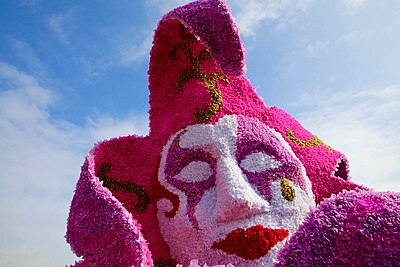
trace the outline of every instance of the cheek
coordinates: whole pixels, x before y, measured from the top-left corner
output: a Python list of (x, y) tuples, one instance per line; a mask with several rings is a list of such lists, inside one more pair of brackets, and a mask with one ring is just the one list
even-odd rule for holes
[(169, 149), (165, 162), (165, 166), (163, 170), (163, 176), (167, 185), (177, 193), (180, 197), (180, 209), (183, 213), (182, 215), (187, 216), (192, 227), (198, 228), (198, 222), (194, 215), (197, 206), (206, 192), (210, 189), (215, 186), (215, 173), (216, 161), (212, 155), (205, 151), (197, 149), (186, 149), (173, 144)]
[(303, 221), (305, 217), (310, 211), (311, 207), (315, 207), (315, 203), (312, 196), (311, 196), (303, 190), (297, 185), (291, 181), (287, 181), (290, 185), (296, 192), (296, 197), (292, 201), (288, 201), (282, 194), (281, 181), (277, 180), (278, 181), (273, 182), (271, 186), (272, 195), (271, 206), (271, 212), (275, 218), (279, 218), (279, 220), (291, 234), (295, 232), (297, 228)]
[(213, 226), (215, 223), (215, 216), (216, 218), (215, 209), (217, 201), (217, 192), (215, 187), (207, 191), (203, 196), (201, 200), (195, 208), (196, 208), (194, 215), (199, 225), (199, 227), (203, 229), (208, 227), (209, 226)]
[[(163, 237), (169, 248), (172, 258), (176, 259), (180, 259), (180, 262), (193, 259), (197, 257), (203, 250), (205, 241), (199, 242), (200, 238), (198, 232), (188, 222), (187, 218), (179, 210), (175, 216), (168, 219), (162, 211), (162, 210), (166, 208), (171, 207), (171, 203), (166, 199), (162, 199), (158, 201), (158, 215), (160, 230)], [(184, 205), (184, 201), (182, 201), (180, 205)]]

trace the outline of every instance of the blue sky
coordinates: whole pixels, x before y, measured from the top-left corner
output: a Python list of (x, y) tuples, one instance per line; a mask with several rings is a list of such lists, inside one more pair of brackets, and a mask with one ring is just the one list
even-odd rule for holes
[[(189, 1), (169, 1), (153, 0), (87, 1), (1, 0), (0, 5), (0, 155), (2, 171), (0, 175), (0, 237), (0, 266), (63, 266), (75, 260), (63, 238), (69, 206), (84, 156), (96, 142), (108, 138), (130, 134), (146, 134), (148, 130), (148, 105), (147, 72), (152, 34), (161, 15), (170, 9)], [(400, 129), (400, 30), (400, 1), (338, 0), (334, 1), (292, 0), (228, 0), (239, 27), (247, 52), (248, 78), (267, 104), (285, 109), (322, 140), (345, 153), (349, 158), (353, 180), (381, 191), (387, 190), (400, 191), (400, 142), (397, 136)]]

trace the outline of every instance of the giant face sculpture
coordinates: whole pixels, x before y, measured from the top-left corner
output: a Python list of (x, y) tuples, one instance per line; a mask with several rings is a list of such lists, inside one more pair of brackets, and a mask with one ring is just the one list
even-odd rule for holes
[(202, 263), (215, 264), (223, 262), (231, 262), (236, 266), (271, 266), (276, 260), (278, 252), (286, 240), (297, 228), (311, 208), (315, 205), (310, 183), (300, 162), (284, 139), (276, 132), (256, 119), (240, 116), (230, 115), (220, 119), (214, 124), (201, 124), (190, 126), (172, 136), (164, 148), (158, 176), (160, 182), (168, 191), (179, 196), (179, 208), (174, 216), (169, 215), (174, 205), (166, 198), (158, 201), (157, 206), (161, 232), (171, 251), (172, 257), (179, 262), (186, 263), (193, 259), (199, 259)]
[[(355, 255), (373, 254), (386, 246), (388, 257), (392, 257), (393, 249), (400, 246), (390, 240), (398, 232), (397, 213), (372, 217), (371, 222), (377, 222), (377, 233), (382, 233), (380, 217), (391, 218), (386, 221), (387, 239), (377, 238), (381, 243), (370, 242), (371, 231), (375, 226), (368, 224), (362, 225), (371, 212), (361, 206), (371, 200), (371, 195), (363, 194), (359, 202), (361, 213), (348, 218), (351, 226), (347, 228), (347, 208), (357, 206), (359, 191), (347, 196), (350, 204), (345, 205), (341, 196), (325, 206), (320, 203), (344, 190), (365, 189), (349, 181), (348, 166), (344, 155), (330, 147), (304, 128), (288, 114), (279, 108), (266, 106), (244, 75), (246, 70), (244, 52), (236, 27), (224, 0), (200, 0), (169, 12), (162, 18), (155, 33), (149, 67), (150, 111), (150, 134), (143, 137), (133, 135), (109, 140), (97, 144), (87, 157), (78, 182), (68, 221), (67, 239), (76, 254), (83, 257), (84, 262), (75, 266), (142, 266), (171, 267), (174, 263), (187, 264), (192, 259), (199, 259), (201, 264), (217, 265), (231, 262), (237, 267), (274, 266), (279, 259), (280, 266), (328, 266), (357, 261), (355, 257), (350, 261), (340, 253)], [(376, 258), (383, 261), (373, 266), (392, 266), (400, 260), (388, 261), (378, 253)], [(315, 204), (320, 206), (303, 222), (306, 215)], [(329, 205), (338, 206), (330, 212)], [(382, 198), (374, 196), (377, 204)], [(378, 208), (382, 214), (388, 214), (385, 210)], [(356, 233), (361, 238), (351, 239)], [(358, 266), (368, 265), (363, 261)]]

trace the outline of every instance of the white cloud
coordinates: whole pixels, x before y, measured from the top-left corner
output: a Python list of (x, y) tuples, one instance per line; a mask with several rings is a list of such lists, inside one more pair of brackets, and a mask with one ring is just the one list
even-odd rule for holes
[(139, 62), (143, 60), (145, 58), (149, 56), (153, 38), (153, 32), (152, 30), (148, 30), (148, 32), (146, 36), (138, 43), (140, 44), (135, 45), (135, 42), (129, 38), (125, 39), (122, 43), (117, 45), (121, 58), (122, 63), (126, 65), (129, 65), (135, 62)]
[(161, 0), (145, 0), (145, 5), (148, 10), (155, 10), (158, 16), (162, 15), (179, 6), (181, 6), (191, 2), (193, 2), (193, 0), (171, 0), (167, 1)]
[(360, 41), (367, 36), (367, 33), (365, 32), (350, 31), (339, 36), (334, 42), (334, 43), (336, 46), (345, 45), (350, 45), (356, 43)]
[(60, 120), (54, 120), (49, 112), (49, 108), (57, 103), (60, 99), (51, 90), (44, 88), (36, 78), (26, 74), (11, 65), (0, 62), (0, 159), (2, 163), (2, 170), (0, 176), (0, 217), (0, 234), (2, 238), (0, 242), (0, 266), (61, 266), (72, 263), (75, 259), (63, 237), (66, 230), (66, 220), (73, 192), (85, 155), (95, 142), (100, 140), (136, 132), (146, 135), (148, 122), (146, 116), (130, 117), (125, 120), (116, 120), (109, 116), (100, 114), (94, 119), (88, 119), (87, 125), (83, 127)]
[[(364, 31), (346, 31), (343, 33), (339, 34), (336, 36), (327, 37), (326, 39), (315, 39), (307, 40), (304, 45), (304, 51), (307, 56), (311, 58), (315, 58), (323, 56), (331, 56), (336, 53), (336, 54), (345, 52), (346, 53), (352, 49), (356, 51), (363, 47), (367, 41), (365, 40), (368, 36), (368, 33)], [(339, 77), (338, 75), (334, 74), (328, 78), (331, 82), (335, 82)], [(294, 64), (295, 60), (292, 58), (294, 55), (290, 59), (290, 64)], [(353, 61), (347, 58), (349, 63)], [(301, 44), (302, 42), (298, 42)]]
[(136, 135), (147, 135), (149, 131), (148, 122), (148, 118), (147, 113), (146, 115), (130, 116), (126, 119), (120, 120), (108, 115), (101, 115), (98, 117), (88, 117), (87, 122), (88, 133), (92, 136), (94, 140), (103, 140), (115, 137), (135, 134)]
[(333, 83), (337, 82), (340, 78), (340, 76), (336, 74), (331, 74), (328, 79), (329, 79), (330, 82)]
[(29, 71), (35, 75), (35, 77), (40, 77), (41, 80), (48, 80), (48, 73), (45, 67), (41, 62), (36, 52), (29, 43), (17, 38), (11, 37), (6, 37), (5, 39), (9, 44), (11, 48), (13, 55), (17, 57), (22, 61)]
[(398, 115), (400, 111), (400, 85), (393, 85), (382, 89), (372, 90), (363, 90), (356, 92), (338, 93), (333, 94), (321, 91), (310, 94), (302, 99), (297, 103), (308, 112), (300, 112), (297, 116), (304, 126), (327, 143), (342, 152), (349, 158), (351, 173), (354, 182), (365, 185), (379, 191), (400, 191), (399, 177), (400, 173), (400, 144), (398, 136), (400, 129), (400, 119)]
[(307, 46), (307, 53), (312, 56), (316, 55), (318, 52), (326, 48), (330, 45), (330, 42), (326, 41), (322, 41), (320, 40), (318, 41), (309, 43)]
[(83, 71), (82, 77), (83, 76), (82, 82), (86, 83), (90, 83), (93, 79), (93, 77), (96, 77), (101, 75), (106, 71), (111, 68), (114, 67), (113, 59), (109, 57), (108, 58), (108, 55), (97, 57), (88, 57), (82, 56), (75, 58), (79, 64)]
[(47, 18), (48, 26), (56, 35), (60, 42), (67, 45), (69, 44), (69, 40), (68, 36), (66, 32), (66, 28), (72, 21), (73, 10), (72, 9), (64, 13), (58, 14), (53, 14), (51, 15)]
[(307, 54), (311, 56), (315, 56), (320, 52), (327, 49), (332, 48), (336, 48), (344, 45), (345, 46), (350, 46), (355, 44), (360, 41), (364, 38), (366, 37), (366, 33), (362, 33), (354, 31), (350, 31), (342, 34), (336, 38), (333, 38), (333, 40), (318, 40), (310, 42), (308, 44), (306, 48)]
[(22, 0), (18, 2), (19, 5), (23, 7), (35, 7), (39, 4), (41, 0)]
[(252, 36), (264, 21), (270, 20), (271, 21), (279, 21), (277, 26), (279, 31), (282, 27), (282, 25), (286, 25), (285, 21), (289, 21), (298, 15), (299, 13), (304, 12), (310, 7), (314, 0), (303, 0), (299, 1), (285, 0), (250, 0), (248, 1), (228, 1), (229, 4), (233, 11), (236, 21), (241, 32), (245, 36)]
[(364, 4), (365, 4), (366, 0), (341, 0), (341, 4), (348, 9), (352, 10), (356, 9), (360, 7)]

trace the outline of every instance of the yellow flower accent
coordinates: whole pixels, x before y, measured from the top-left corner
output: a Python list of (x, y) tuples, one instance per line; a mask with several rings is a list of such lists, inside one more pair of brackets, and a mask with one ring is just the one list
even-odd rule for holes
[(312, 139), (308, 140), (307, 141), (298, 139), (295, 135), (294, 131), (290, 130), (287, 130), (286, 133), (287, 138), (292, 142), (298, 144), (298, 145), (308, 147), (323, 146), (327, 148), (328, 152), (332, 153), (332, 149), (317, 137), (318, 136), (313, 136)]
[(281, 178), (281, 191), (282, 195), (285, 199), (289, 201), (293, 201), (296, 195), (295, 189), (293, 188), (285, 178)]
[[(185, 70), (181, 75), (178, 81), (178, 91), (182, 93), (184, 84), (193, 79), (198, 79), (207, 86), (212, 101), (210, 106), (205, 109), (196, 109), (195, 116), (198, 122), (206, 122), (214, 115), (218, 113), (221, 109), (223, 100), (221, 91), (217, 88), (217, 79), (224, 81), (225, 83), (229, 83), (229, 79), (224, 74), (217, 72), (207, 75), (203, 71), (200, 63), (203, 61), (212, 59), (209, 50), (201, 50), (197, 57), (194, 57), (190, 49), (189, 41), (196, 40), (194, 36), (187, 33), (185, 33), (185, 29), (183, 25), (181, 25), (179, 31), (181, 39), (188, 42), (182, 42), (175, 44), (170, 54), (170, 59), (175, 60), (177, 56), (177, 52), (181, 50), (185, 53), (189, 61), (192, 65), (192, 68)], [(189, 36), (193, 36), (194, 38), (189, 38)]]

